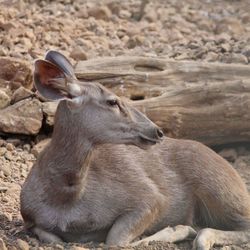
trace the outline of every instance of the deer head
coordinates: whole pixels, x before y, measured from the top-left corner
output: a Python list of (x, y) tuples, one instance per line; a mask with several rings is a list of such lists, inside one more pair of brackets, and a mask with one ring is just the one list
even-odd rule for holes
[(159, 142), (163, 137), (163, 132), (151, 121), (143, 114), (100, 84), (92, 82), (84, 82), (80, 81), (75, 77), (73, 68), (69, 61), (61, 54), (55, 51), (49, 51), (46, 55), (44, 60), (36, 60), (35, 64), (34, 81), (36, 87), (39, 93), (45, 98), (51, 100), (62, 100), (58, 107), (56, 119), (63, 123), (69, 122), (75, 126), (70, 129), (77, 129), (79, 133), (85, 136), (93, 144), (113, 143), (114, 144), (132, 144), (144, 149)]

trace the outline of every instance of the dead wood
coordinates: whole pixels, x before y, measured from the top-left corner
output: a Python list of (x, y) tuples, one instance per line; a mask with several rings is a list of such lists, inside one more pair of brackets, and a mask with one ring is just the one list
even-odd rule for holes
[(133, 100), (134, 105), (141, 108), (151, 119), (164, 129), (167, 135), (178, 138), (187, 138), (197, 140), (207, 144), (219, 144), (250, 140), (250, 67), (238, 64), (233, 64), (211, 63), (192, 61), (175, 61), (162, 58), (126, 57), (119, 57), (117, 58), (102, 58), (86, 61), (79, 62), (76, 66), (76, 73), (77, 77), (83, 80), (98, 81), (110, 88), (116, 93), (121, 96), (125, 96)]

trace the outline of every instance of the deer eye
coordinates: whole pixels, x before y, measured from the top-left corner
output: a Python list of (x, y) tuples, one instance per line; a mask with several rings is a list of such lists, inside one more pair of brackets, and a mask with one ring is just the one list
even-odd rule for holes
[(116, 99), (109, 99), (111, 100), (107, 100), (107, 104), (110, 106), (115, 107), (113, 106), (118, 106), (118, 100)]

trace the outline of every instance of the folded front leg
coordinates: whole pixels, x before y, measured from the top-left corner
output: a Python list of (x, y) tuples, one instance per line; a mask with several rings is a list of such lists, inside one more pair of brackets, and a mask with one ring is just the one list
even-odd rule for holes
[(150, 208), (139, 208), (122, 215), (117, 219), (110, 230), (106, 239), (106, 244), (109, 245), (115, 245), (124, 246), (129, 245), (130, 242), (139, 236), (153, 223), (155, 219), (158, 214), (158, 209), (152, 207)]
[(179, 225), (174, 227), (169, 227), (165, 228), (160, 231), (156, 233), (151, 236), (145, 238), (139, 241), (137, 241), (131, 244), (132, 246), (136, 246), (140, 244), (148, 245), (149, 242), (154, 241), (162, 241), (166, 242), (173, 243), (189, 239), (194, 239), (197, 234), (197, 233), (192, 227), (183, 225)]
[(50, 232), (48, 232), (38, 227), (34, 227), (34, 228), (30, 230), (39, 238), (39, 240), (45, 243), (59, 243), (64, 241), (54, 234)]

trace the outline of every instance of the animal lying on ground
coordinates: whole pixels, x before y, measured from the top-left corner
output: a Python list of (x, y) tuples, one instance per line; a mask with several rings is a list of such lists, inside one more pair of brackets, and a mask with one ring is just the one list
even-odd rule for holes
[[(43, 242), (73, 242), (104, 241), (109, 245), (135, 245), (155, 240), (175, 242), (194, 237), (193, 249), (210, 249), (213, 245), (238, 244), (250, 241), (250, 199), (246, 186), (238, 174), (228, 162), (207, 147), (195, 141), (170, 139), (164, 136), (162, 131), (143, 114), (98, 83), (82, 82), (76, 79), (73, 68), (67, 59), (57, 51), (49, 51), (44, 60), (36, 60), (34, 78), (35, 86), (43, 97), (53, 100), (61, 100), (57, 109), (52, 140), (37, 159), (23, 186), (21, 194), (21, 212), (27, 229), (33, 232)], [(197, 233), (192, 226), (197, 226), (202, 229)], [(136, 242), (141, 235), (150, 236)]]

